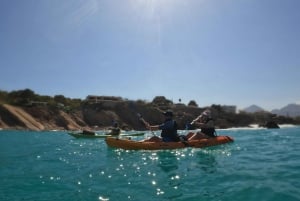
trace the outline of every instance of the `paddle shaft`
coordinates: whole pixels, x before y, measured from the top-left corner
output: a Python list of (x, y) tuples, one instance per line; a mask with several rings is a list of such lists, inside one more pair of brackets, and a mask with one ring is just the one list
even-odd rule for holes
[[(145, 126), (148, 127), (150, 124), (143, 118), (141, 114), (138, 113), (138, 118), (139, 116), (140, 121), (142, 121)], [(151, 130), (151, 126), (149, 130), (151, 131), (152, 135), (156, 136), (155, 133)]]
[(193, 120), (190, 124), (192, 125), (200, 119), (201, 115), (198, 116), (198, 117)]

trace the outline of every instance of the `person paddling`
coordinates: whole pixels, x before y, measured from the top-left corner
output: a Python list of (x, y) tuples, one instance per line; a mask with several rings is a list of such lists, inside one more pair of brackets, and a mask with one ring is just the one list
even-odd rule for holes
[(112, 135), (116, 136), (120, 135), (121, 131), (120, 127), (119, 129), (119, 124), (115, 121), (113, 121), (113, 128), (112, 126), (110, 133), (109, 131), (108, 135)]
[(196, 127), (200, 128), (200, 131), (198, 131), (195, 133), (190, 133), (186, 136), (188, 140), (194, 140), (206, 138), (216, 137), (216, 133), (214, 124), (213, 120), (211, 116), (211, 111), (207, 109), (203, 112), (202, 112), (200, 116), (199, 116), (191, 122), (192, 126), (194, 123)]
[(165, 115), (165, 120), (162, 124), (158, 125), (151, 125), (148, 123), (145, 124), (148, 129), (152, 131), (155, 130), (161, 130), (161, 137), (155, 136), (154, 136), (149, 139), (148, 139), (144, 141), (158, 142), (156, 141), (171, 142), (176, 142), (180, 141), (177, 131), (177, 124), (175, 120), (173, 120), (173, 112), (169, 110), (165, 112), (163, 112), (164, 117)]

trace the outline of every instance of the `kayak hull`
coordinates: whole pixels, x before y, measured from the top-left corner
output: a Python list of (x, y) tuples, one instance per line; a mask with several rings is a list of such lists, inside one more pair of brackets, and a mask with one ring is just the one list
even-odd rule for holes
[[(116, 136), (108, 134), (99, 134), (95, 133), (94, 135), (89, 134), (85, 134), (76, 132), (68, 132), (68, 134), (76, 138), (101, 138), (112, 137), (116, 137)], [(145, 134), (141, 132), (139, 133), (122, 133), (119, 135), (117, 136), (125, 136), (123, 137), (130, 136), (141, 136)]]
[(108, 146), (116, 148), (120, 148), (128, 150), (151, 150), (172, 149), (177, 149), (189, 147), (200, 148), (219, 145), (235, 141), (232, 137), (226, 136), (217, 136), (217, 137), (206, 139), (194, 140), (183, 142), (152, 142), (136, 141), (128, 139), (120, 139), (112, 137), (107, 137), (105, 140)]

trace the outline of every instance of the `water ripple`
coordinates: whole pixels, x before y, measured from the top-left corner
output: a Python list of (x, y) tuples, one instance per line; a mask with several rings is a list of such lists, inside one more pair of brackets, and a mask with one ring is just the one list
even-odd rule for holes
[(235, 138), (235, 143), (202, 149), (189, 148), (177, 150), (147, 151), (130, 151), (108, 148), (102, 139), (75, 139), (62, 132), (44, 132), (0, 131), (1, 146), (0, 151), (0, 176), (2, 183), (0, 194), (0, 200), (117, 200), (128, 200), (132, 201), (143, 200), (175, 201), (194, 200), (276, 200), (295, 201), (300, 199), (299, 191), (300, 187), (300, 160), (299, 156), (300, 148), (300, 127), (275, 130), (262, 129), (258, 130), (226, 130), (222, 132)]

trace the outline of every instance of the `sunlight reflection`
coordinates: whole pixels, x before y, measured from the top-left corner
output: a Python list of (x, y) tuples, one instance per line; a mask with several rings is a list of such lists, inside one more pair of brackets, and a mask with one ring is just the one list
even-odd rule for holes
[(162, 189), (157, 189), (157, 195), (164, 194), (164, 191), (160, 190)]
[(105, 198), (101, 196), (99, 196), (99, 200), (102, 201), (108, 201), (109, 199), (110, 198)]

